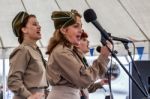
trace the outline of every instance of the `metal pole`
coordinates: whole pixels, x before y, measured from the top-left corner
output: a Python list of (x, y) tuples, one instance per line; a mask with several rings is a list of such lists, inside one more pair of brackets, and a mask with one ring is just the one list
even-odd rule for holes
[(2, 53), (3, 65), (3, 78), (2, 76), (3, 82), (3, 99), (6, 99), (6, 76), (5, 63), (5, 49), (2, 49)]
[(148, 41), (148, 60), (150, 60), (150, 41)]
[(6, 50), (3, 43), (1, 36), (0, 37), (0, 43), (2, 47), (2, 53), (3, 67), (3, 73), (2, 78), (3, 82), (2, 80), (3, 86), (3, 99), (6, 99), (6, 78), (5, 65), (5, 60)]

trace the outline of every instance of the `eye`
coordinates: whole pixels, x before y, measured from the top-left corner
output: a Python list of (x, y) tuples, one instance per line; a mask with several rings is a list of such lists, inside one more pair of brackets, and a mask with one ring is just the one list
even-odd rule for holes
[(85, 37), (83, 40), (83, 41), (87, 41)]
[(33, 22), (34, 27), (35, 26), (38, 26), (40, 24), (37, 22)]
[(76, 23), (76, 25), (75, 23), (73, 27), (76, 28), (82, 28), (82, 25), (78, 23)]
[(78, 24), (74, 24), (74, 27), (77, 28), (80, 26)]

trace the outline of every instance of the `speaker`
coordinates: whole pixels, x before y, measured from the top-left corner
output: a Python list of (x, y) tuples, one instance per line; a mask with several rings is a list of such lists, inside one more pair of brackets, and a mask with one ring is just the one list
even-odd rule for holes
[[(138, 69), (140, 73), (145, 86), (146, 86), (146, 88), (150, 94), (150, 61), (135, 61), (135, 63), (137, 67), (137, 69)], [(145, 97), (141, 91), (139, 89), (134, 83), (135, 82), (130, 81), (132, 80), (130, 78), (129, 90), (129, 94), (130, 98), (128, 99), (150, 99), (148, 98), (143, 98)], [(131, 65), (130, 66), (130, 72), (131, 74), (136, 80), (142, 88), (143, 88), (138, 76), (137, 71), (136, 73), (134, 66), (133, 68), (133, 64)]]

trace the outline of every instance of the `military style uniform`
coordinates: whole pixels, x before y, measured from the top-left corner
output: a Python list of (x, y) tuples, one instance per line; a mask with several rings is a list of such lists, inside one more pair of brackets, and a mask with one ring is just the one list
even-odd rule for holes
[(89, 85), (93, 83), (106, 72), (107, 68), (106, 67), (109, 60), (104, 58), (105, 57), (99, 56), (98, 59), (93, 62), (93, 65), (87, 68), (83, 63), (81, 59), (83, 58), (82, 52), (81, 54), (80, 52), (73, 50), (75, 49), (71, 46), (66, 46), (62, 44), (58, 44), (54, 49), (50, 56), (49, 57), (48, 61), (47, 74), (48, 80), (52, 86), (52, 89), (50, 93), (49, 94), (47, 99), (80, 99), (80, 89), (84, 88), (88, 88)]
[(42, 57), (38, 49), (37, 45), (35, 45), (32, 43), (25, 41), (27, 42), (24, 42), (15, 49), (14, 50), (11, 54), (10, 57), (10, 66), (8, 78), (8, 87), (11, 91), (15, 92), (13, 93), (15, 94), (13, 99), (25, 99), (33, 93), (38, 92), (44, 92), (45, 87), (47, 87), (46, 73), (44, 64), (42, 58)]

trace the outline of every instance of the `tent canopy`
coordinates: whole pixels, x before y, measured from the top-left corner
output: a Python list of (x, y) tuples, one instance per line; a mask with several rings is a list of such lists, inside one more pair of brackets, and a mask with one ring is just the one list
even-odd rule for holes
[[(149, 45), (150, 37), (150, 27), (149, 29), (150, 23), (150, 0), (96, 0), (1, 0), (0, 3), (0, 15), (1, 13), (0, 20), (0, 58), (7, 58), (14, 47), (18, 46), (17, 38), (14, 35), (12, 31), (11, 24), (12, 20), (16, 14), (20, 11), (25, 11), (26, 9), (28, 13), (35, 14), (42, 28), (42, 38), (38, 44), (41, 48), (43, 52), (44, 53), (50, 37), (53, 35), (54, 29), (53, 23), (51, 19), (51, 15), (52, 11), (60, 10), (64, 10), (71, 11), (69, 10), (74, 9), (78, 10), (83, 16), (83, 13), (86, 9), (91, 8), (95, 11), (97, 15), (97, 19), (104, 29), (112, 35), (117, 37), (126, 38), (134, 41), (136, 47), (144, 47), (144, 53), (148, 53), (149, 55), (150, 49), (149, 50), (150, 43)], [(90, 47), (95, 47), (101, 44), (100, 41), (101, 36), (99, 31), (90, 23), (86, 23), (83, 17), (82, 16), (83, 28), (88, 34), (89, 35)], [(124, 46), (120, 43), (114, 41), (115, 49), (119, 52), (118, 55), (128, 55), (125, 52)], [(130, 50), (133, 52), (133, 46), (129, 43)]]

